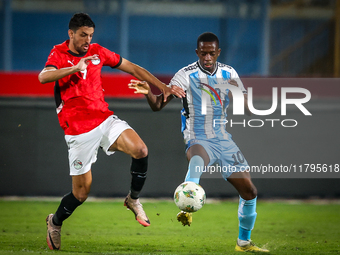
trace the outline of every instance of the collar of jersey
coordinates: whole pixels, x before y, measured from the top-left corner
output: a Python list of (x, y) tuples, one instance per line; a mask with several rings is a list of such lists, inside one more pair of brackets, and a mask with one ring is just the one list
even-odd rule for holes
[(211, 73), (203, 68), (200, 64), (198, 60), (197, 62), (198, 66), (201, 70), (202, 72), (206, 73), (206, 74), (211, 76), (215, 75), (215, 74), (217, 71), (218, 67), (218, 63), (216, 61), (216, 66), (215, 70)]
[(81, 54), (77, 54), (73, 52), (70, 50), (67, 51), (67, 52), (72, 55), (76, 57), (83, 57), (88, 53), (86, 52)]

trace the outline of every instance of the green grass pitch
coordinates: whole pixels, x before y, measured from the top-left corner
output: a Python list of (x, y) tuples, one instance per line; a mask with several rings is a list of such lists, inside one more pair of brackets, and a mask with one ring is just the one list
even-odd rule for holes
[[(59, 203), (55, 201), (10, 201), (2, 199), (0, 203), (0, 255), (27, 254), (59, 254), (63, 255), (92, 254), (241, 254), (234, 251), (235, 243), (238, 233), (237, 202), (232, 200), (205, 204), (201, 210), (193, 214), (193, 222), (191, 226), (183, 227), (176, 219), (176, 215), (179, 211), (172, 201), (164, 201), (160, 200), (152, 201), (146, 200), (143, 204), (151, 222), (151, 227), (144, 228), (134, 219), (134, 215), (123, 206), (123, 200), (88, 201), (78, 208), (70, 218), (64, 222), (62, 230), (62, 251), (49, 251), (46, 242), (46, 228), (45, 219), (48, 213), (54, 213)], [(340, 254), (340, 203), (337, 201), (329, 203), (274, 201), (263, 201), (259, 200), (257, 208), (258, 216), (252, 235), (253, 240), (257, 245), (270, 249), (270, 254)]]

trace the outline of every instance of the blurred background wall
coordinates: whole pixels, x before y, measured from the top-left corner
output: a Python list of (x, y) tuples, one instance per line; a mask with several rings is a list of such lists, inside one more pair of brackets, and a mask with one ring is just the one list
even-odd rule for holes
[(198, 35), (206, 31), (214, 32), (220, 37), (222, 52), (219, 61), (230, 63), (241, 75), (310, 76), (323, 76), (331, 77), (338, 73), (339, 69), (335, 70), (335, 63), (339, 61), (339, 32), (338, 23), (340, 18), (338, 1), (334, 0), (207, 0), (203, 1), (197, 0), (95, 0), (0, 0), (1, 18), (0, 69), (11, 71), (41, 70), (53, 45), (60, 43), (67, 39), (68, 22), (73, 13), (82, 11), (90, 13), (96, 25), (95, 35), (93, 40), (150, 70), (152, 73), (171, 75), (183, 66), (183, 63), (190, 63), (196, 61), (195, 48)]
[[(299, 127), (290, 132), (281, 129), (265, 127), (260, 129), (234, 128), (230, 131), (251, 165), (264, 162), (278, 165), (284, 163), (320, 163), (333, 164), (340, 163), (338, 159), (340, 138), (337, 131), (339, 126), (340, 78), (340, 0), (182, 0), (96, 0), (0, 0), (0, 118), (0, 195), (40, 196), (45, 195), (59, 196), (68, 192), (71, 186), (68, 170), (67, 150), (62, 131), (58, 124), (53, 101), (53, 84), (40, 85), (36, 77), (43, 68), (49, 53), (53, 46), (67, 39), (68, 23), (74, 12), (88, 12), (96, 24), (93, 41), (102, 45), (147, 69), (166, 83), (182, 67), (197, 60), (195, 52), (197, 35), (207, 31), (213, 32), (219, 36), (222, 51), (219, 61), (233, 66), (242, 78), (293, 78), (298, 81), (307, 77), (313, 81), (318, 78), (321, 88), (312, 90), (312, 99), (309, 105), (314, 111), (312, 119), (303, 118), (297, 109), (291, 113), (294, 118), (300, 118)], [(131, 77), (105, 67), (102, 74), (110, 108), (120, 117), (127, 120), (138, 132), (148, 145), (150, 154), (150, 171), (143, 195), (151, 197), (171, 196), (174, 189), (184, 178), (187, 166), (182, 138), (180, 133), (179, 102), (170, 104), (168, 109), (158, 113), (151, 112), (142, 98), (134, 95), (125, 87)], [(338, 178), (254, 178), (261, 197), (340, 197), (340, 187)], [(98, 161), (93, 168), (94, 181), (91, 195), (100, 196), (125, 196), (129, 186), (129, 170), (130, 159), (122, 153), (109, 157), (100, 152)], [(204, 178), (201, 182), (210, 197), (229, 197), (237, 195), (233, 188), (220, 178)], [(263, 90), (256, 95), (255, 102), (268, 106), (268, 90)], [(322, 88), (325, 80), (330, 81), (332, 85)], [(261, 91), (261, 81), (257, 85), (257, 91)], [(302, 86), (308, 87), (308, 82), (304, 81)], [(278, 112), (274, 118), (282, 118)], [(113, 80), (116, 86), (110, 86)], [(277, 86), (274, 80), (272, 87)]]

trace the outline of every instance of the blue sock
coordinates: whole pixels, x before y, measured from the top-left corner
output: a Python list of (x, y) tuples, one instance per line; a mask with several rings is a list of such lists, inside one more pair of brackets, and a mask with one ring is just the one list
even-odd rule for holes
[(238, 210), (239, 226), (239, 236), (238, 238), (242, 240), (250, 240), (251, 232), (251, 231), (254, 227), (255, 222), (257, 214), (256, 211), (256, 205), (257, 197), (251, 200), (244, 200), (244, 199), (240, 197)]
[(201, 156), (196, 155), (192, 157), (189, 162), (188, 171), (185, 178), (185, 181), (191, 181), (196, 183), (199, 184), (200, 178), (203, 172), (204, 165), (204, 161)]

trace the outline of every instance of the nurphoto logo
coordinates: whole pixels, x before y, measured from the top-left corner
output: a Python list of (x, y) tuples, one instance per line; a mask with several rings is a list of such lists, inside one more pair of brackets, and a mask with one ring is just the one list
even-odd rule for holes
[[(201, 83), (200, 90), (202, 90), (202, 94), (201, 115), (207, 115), (208, 109), (208, 105), (217, 106), (219, 103), (224, 111), (223, 97), (224, 98), (230, 90), (233, 98), (233, 115), (245, 115), (245, 105), (243, 93), (239, 87), (230, 84), (226, 82), (215, 83), (214, 88), (206, 83)], [(306, 116), (310, 116), (312, 115), (303, 104), (307, 103), (311, 99), (311, 95), (310, 91), (304, 88), (294, 87), (281, 87), (281, 116), (287, 116), (287, 105), (294, 105)], [(225, 125), (229, 122), (230, 126), (237, 125), (242, 125), (245, 127), (247, 123), (249, 127), (262, 127), (267, 121), (273, 128), (276, 122), (280, 122), (282, 127), (295, 127), (299, 123), (294, 119), (268, 119), (270, 118), (264, 120), (258, 119), (243, 120), (242, 122), (233, 122), (233, 120), (219, 119), (214, 119), (214, 127), (217, 125)], [(270, 108), (262, 110), (255, 108), (253, 102), (253, 88), (248, 86), (248, 96), (247, 101), (249, 110), (253, 115), (264, 116), (268, 116), (272, 114), (277, 110), (278, 104), (278, 87), (272, 87), (272, 103)], [(286, 96), (292, 93), (296, 94), (300, 94), (304, 97), (298, 98), (289, 98)]]

